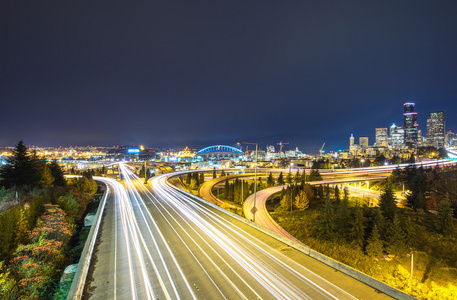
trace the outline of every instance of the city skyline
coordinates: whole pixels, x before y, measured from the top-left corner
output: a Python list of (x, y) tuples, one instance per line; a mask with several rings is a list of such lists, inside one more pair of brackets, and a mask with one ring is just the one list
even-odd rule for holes
[(403, 102), (415, 102), (419, 127), (424, 133), (428, 112), (446, 110), (447, 128), (456, 128), (457, 22), (454, 17), (457, 5), (454, 1), (427, 2), (369, 3), (358, 1), (350, 3), (294, 3), (252, 2), (244, 4), (216, 3), (151, 3), (125, 8), (124, 4), (65, 3), (49, 6), (39, 3), (6, 2), (0, 16), (5, 25), (0, 28), (0, 35), (4, 46), (0, 48), (2, 84), (0, 90), (2, 109), (0, 146), (11, 146), (21, 139), (28, 144), (47, 146), (137, 144), (142, 143), (152, 147), (181, 146), (201, 147), (214, 144), (234, 144), (241, 140), (258, 142), (262, 146), (285, 140), (308, 152), (316, 152), (325, 141), (326, 149), (347, 149), (347, 136), (352, 132), (374, 139), (374, 128), (404, 123), (399, 111)]

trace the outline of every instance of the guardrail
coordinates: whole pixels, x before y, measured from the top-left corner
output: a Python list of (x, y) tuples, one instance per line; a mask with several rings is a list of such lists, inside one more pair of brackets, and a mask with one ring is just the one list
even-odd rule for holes
[[(92, 225), (79, 261), (75, 275), (66, 300), (74, 299), (81, 300), (83, 295), (85, 284), (86, 286), (87, 277), (95, 246), (99, 233), (100, 226), (103, 214), (105, 208), (106, 200), (110, 193), (110, 189), (107, 183), (100, 181), (106, 185), (106, 190), (95, 215), (94, 219), (94, 223)], [(97, 181), (96, 177), (93, 179)]]
[[(248, 220), (222, 208), (205, 200), (195, 196), (172, 185), (169, 186), (174, 189), (187, 195), (192, 198), (232, 217), (243, 223), (248, 225), (262, 232), (311, 257), (322, 263), (335, 269), (379, 291), (395, 299), (408, 300), (417, 299), (412, 296), (405, 293), (386, 284), (355, 269), (313, 250), (305, 245), (291, 240), (281, 235)], [(175, 177), (176, 176), (171, 176), (168, 178)]]

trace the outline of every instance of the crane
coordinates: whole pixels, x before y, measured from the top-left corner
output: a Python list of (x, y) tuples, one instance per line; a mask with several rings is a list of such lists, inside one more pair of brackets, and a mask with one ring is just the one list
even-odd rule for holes
[(281, 141), (278, 143), (276, 144), (280, 146), (280, 148), (278, 152), (278, 153), (282, 153), (281, 152), (284, 145), (289, 144), (289, 142), (284, 143)]
[(320, 156), (321, 155), (324, 147), (325, 145), (325, 141), (319, 151)]

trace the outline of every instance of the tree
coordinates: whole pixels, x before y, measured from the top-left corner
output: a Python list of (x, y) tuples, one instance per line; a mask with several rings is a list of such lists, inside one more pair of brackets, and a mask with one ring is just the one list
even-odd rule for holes
[(453, 211), (450, 205), (450, 203), (447, 196), (445, 200), (440, 203), (438, 211), (439, 213), (439, 220), (438, 227), (440, 232), (445, 236), (453, 236), (455, 232), (455, 227), (453, 217)]
[(213, 170), (213, 174), (212, 178), (214, 179), (217, 178), (216, 170), (214, 166)]
[(381, 211), (386, 219), (393, 220), (396, 214), (397, 206), (395, 201), (395, 197), (392, 190), (389, 185), (388, 183), (386, 187), (380, 197), (379, 206)]
[(379, 256), (382, 254), (383, 248), (383, 243), (380, 237), (379, 231), (377, 225), (375, 225), (368, 240), (367, 246), (366, 247), (366, 251), (369, 256)]
[(322, 180), (322, 177), (319, 172), (318, 168), (317, 163), (313, 163), (309, 177), (309, 181), (318, 181)]
[(309, 200), (306, 194), (302, 189), (299, 194), (295, 198), (295, 207), (299, 210), (306, 210), (309, 206)]
[(224, 170), (222, 170), (220, 176), (221, 177), (227, 176), (226, 175), (226, 174)]
[(22, 244), (26, 244), (29, 240), (28, 222), (26, 214), (26, 211), (23, 209), (20, 210), (20, 215), (19, 220), (17, 224), (16, 237), (16, 243), (17, 245)]
[(404, 255), (408, 250), (405, 244), (406, 238), (405, 234), (402, 228), (399, 218), (397, 214), (395, 214), (392, 221), (387, 229), (387, 248), (388, 252), (392, 254), (396, 254), (400, 256)]
[(321, 238), (326, 239), (330, 239), (334, 236), (335, 222), (335, 217), (333, 207), (331, 201), (329, 197), (327, 197), (321, 210), (321, 213), (318, 220), (317, 233), (318, 237)]
[(289, 184), (291, 184), (293, 179), (291, 172), (289, 170), (289, 172), (286, 177), (286, 182)]
[(192, 175), (191, 172), (188, 172), (186, 178), (186, 183), (188, 186), (191, 182)]
[(337, 185), (335, 185), (334, 192), (335, 197), (335, 201), (338, 203), (340, 200), (340, 196), (339, 189)]
[(37, 163), (36, 156), (32, 158), (23, 142), (24, 141), (19, 141), (14, 150), (12, 156), (8, 158), (6, 163), (3, 167), (1, 174), (2, 180), (0, 184), (8, 188), (15, 186), (20, 188), (25, 186), (34, 187), (39, 187), (40, 176)]
[(363, 213), (362, 209), (358, 206), (357, 206), (355, 211), (355, 215), (353, 225), (351, 231), (351, 236), (357, 245), (361, 247), (362, 249), (364, 242), (364, 237), (365, 231), (364, 233), (365, 228), (363, 222)]
[(348, 199), (347, 198), (343, 198), (343, 199), (339, 205), (338, 205), (336, 217), (336, 223), (338, 231), (342, 237), (347, 237), (349, 234), (350, 224), (351, 226), (352, 220), (351, 215), (349, 209)]
[(191, 178), (190, 184), (189, 187), (191, 190), (197, 190), (198, 188), (198, 184), (196, 179), (195, 178)]
[(199, 175), (199, 183), (200, 185), (204, 183), (205, 181), (204, 173), (202, 172), (200, 172)]
[(281, 172), (277, 180), (278, 185), (284, 185), (285, 183), (283, 177), (283, 173)]
[[(54, 179), (54, 186), (58, 186), (65, 187), (67, 183), (66, 182), (63, 172), (60, 166), (54, 161), (53, 161), (49, 164), (49, 168)], [(102, 174), (105, 174), (105, 166), (103, 166), (102, 170)]]
[(286, 211), (290, 209), (290, 204), (291, 200), (289, 194), (290, 193), (285, 193), (280, 202), (282, 209)]
[(43, 163), (41, 169), (41, 174), (40, 185), (45, 188), (48, 188), (52, 186), (55, 180), (53, 176), (52, 175), (51, 171), (47, 164)]
[(89, 179), (86, 177), (82, 177), (78, 179), (75, 184), (76, 188), (82, 193), (90, 195), (94, 195), (96, 193), (97, 189), (97, 185), (94, 180), (90, 179)]
[(300, 176), (299, 169), (297, 169), (297, 171), (294, 177), (294, 183), (297, 184), (299, 183), (301, 179), (300, 180)]
[(268, 177), (267, 180), (267, 186), (270, 187), (274, 186), (274, 180), (271, 172), (270, 172)]

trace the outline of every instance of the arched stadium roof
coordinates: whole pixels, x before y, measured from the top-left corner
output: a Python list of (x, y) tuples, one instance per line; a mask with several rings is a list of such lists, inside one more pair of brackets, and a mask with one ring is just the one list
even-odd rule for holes
[(212, 146), (206, 147), (198, 151), (198, 154), (218, 153), (222, 153), (220, 152), (227, 153), (242, 154), (243, 152), (239, 149), (231, 146), (225, 145), (214, 145)]

